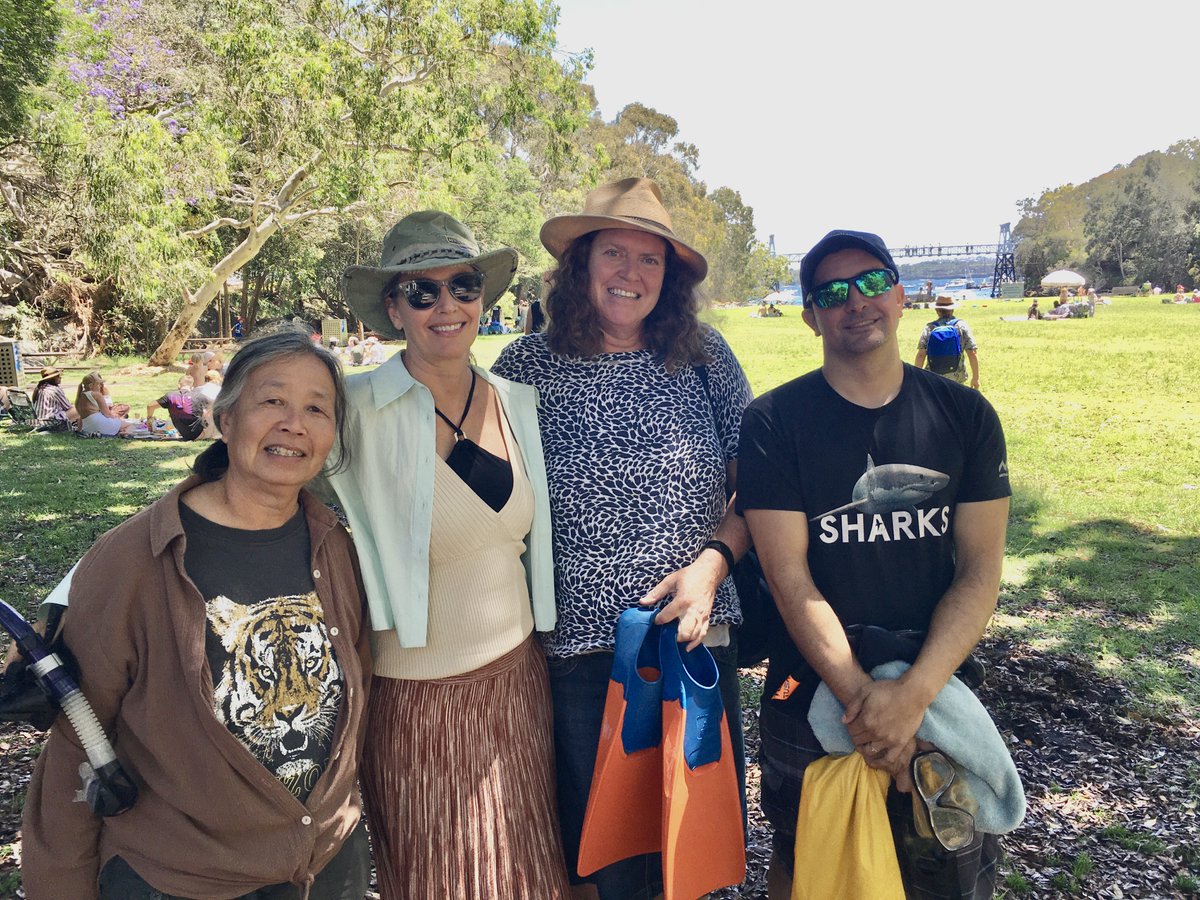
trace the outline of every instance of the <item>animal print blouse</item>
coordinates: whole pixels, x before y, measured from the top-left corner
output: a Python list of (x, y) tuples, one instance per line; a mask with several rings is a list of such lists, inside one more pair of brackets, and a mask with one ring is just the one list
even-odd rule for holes
[[(556, 575), (557, 628), (544, 638), (548, 655), (562, 657), (613, 647), (615, 622), (621, 611), (634, 606), (661, 578), (691, 563), (718, 526), (727, 504), (726, 464), (736, 458), (741, 414), (752, 397), (745, 375), (723, 337), (709, 329), (705, 341), (710, 400), (698, 371), (686, 367), (670, 375), (650, 350), (604, 354), (581, 360), (552, 355), (542, 334), (529, 335), (507, 346), (492, 369), (501, 377), (535, 386), (540, 394), (539, 418), (549, 482)], [(716, 594), (711, 624), (738, 624), (742, 618), (732, 579), (726, 578)]]

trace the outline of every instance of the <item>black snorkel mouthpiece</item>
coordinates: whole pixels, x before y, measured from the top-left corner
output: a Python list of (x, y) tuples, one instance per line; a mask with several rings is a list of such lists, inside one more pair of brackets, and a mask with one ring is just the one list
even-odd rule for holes
[(98, 817), (111, 817), (130, 809), (136, 801), (137, 789), (118, 761), (109, 741), (81, 690), (62, 659), (48, 648), (42, 637), (6, 601), (0, 600), (0, 623), (13, 639), (43, 691), (67, 716), (88, 758), (79, 768), (83, 786), (74, 799), (87, 803)]

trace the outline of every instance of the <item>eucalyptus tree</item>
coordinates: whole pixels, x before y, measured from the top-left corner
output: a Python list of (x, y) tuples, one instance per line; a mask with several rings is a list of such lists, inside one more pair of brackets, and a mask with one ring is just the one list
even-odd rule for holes
[(317, 216), (345, 214), (372, 203), (385, 203), (396, 189), (417, 193), (422, 169), (432, 163), (471, 165), (499, 127), (541, 133), (553, 165), (566, 157), (583, 109), (579, 82), (584, 72), (577, 60), (555, 58), (555, 6), (535, 0), (463, 0), (447, 3), (430, 0), (318, 0), (289, 4), (255, 0), (221, 0), (203, 8), (205, 44), (220, 80), (208, 90), (225, 117), (220, 123), (228, 150), (228, 184), (213, 206), (213, 217), (186, 232), (200, 242), (213, 233), (230, 232), (238, 239), (195, 288), (185, 291), (180, 315), (150, 361), (161, 365), (173, 360), (198, 319), (227, 278), (254, 257), (273, 234)]

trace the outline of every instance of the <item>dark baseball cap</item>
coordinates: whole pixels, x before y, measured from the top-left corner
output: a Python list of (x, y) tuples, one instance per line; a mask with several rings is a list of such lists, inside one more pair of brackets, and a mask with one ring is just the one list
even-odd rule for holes
[(811, 305), (809, 296), (813, 287), (815, 273), (820, 263), (825, 257), (841, 250), (854, 248), (862, 250), (877, 258), (892, 274), (898, 283), (900, 275), (898, 269), (882, 238), (872, 233), (839, 229), (828, 232), (801, 260), (800, 281), (802, 290), (803, 304), (806, 308)]

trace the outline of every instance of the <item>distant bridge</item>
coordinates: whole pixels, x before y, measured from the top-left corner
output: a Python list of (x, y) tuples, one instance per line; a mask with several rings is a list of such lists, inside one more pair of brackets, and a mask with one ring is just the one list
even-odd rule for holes
[[(1010, 223), (1002, 223), (1000, 227), (999, 241), (992, 244), (961, 243), (945, 244), (908, 245), (888, 249), (893, 258), (913, 260), (963, 256), (994, 256), (994, 270), (990, 294), (993, 298), (1001, 296), (1001, 284), (1018, 281), (1015, 266), (1015, 245), (1011, 231)], [(774, 234), (769, 237), (769, 250), (773, 256), (781, 256), (789, 260), (789, 264), (799, 264), (806, 253), (776, 253)]]
[[(894, 259), (934, 259), (944, 257), (967, 256), (981, 256), (996, 257), (999, 245), (994, 243), (908, 245), (901, 247), (888, 248)], [(806, 254), (804, 251), (775, 254), (788, 259), (790, 263), (798, 264)]]

